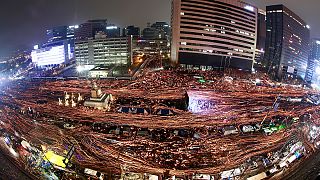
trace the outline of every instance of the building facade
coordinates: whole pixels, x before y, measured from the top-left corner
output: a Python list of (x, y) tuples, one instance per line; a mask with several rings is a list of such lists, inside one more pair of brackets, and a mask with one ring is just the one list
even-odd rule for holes
[(132, 50), (134, 55), (151, 55), (149, 56), (156, 55), (163, 55), (168, 56), (170, 53), (170, 44), (168, 40), (163, 40), (157, 39), (153, 40), (147, 39), (136, 39), (134, 40), (133, 41), (133, 46)]
[(75, 31), (80, 27), (77, 25), (74, 25), (70, 26), (63, 26), (55, 27), (49, 30), (48, 29), (46, 33), (47, 35), (47, 42), (41, 45), (42, 48), (47, 48), (59, 46), (63, 46), (67, 49), (64, 51), (68, 52), (68, 56), (69, 56), (68, 60), (66, 61), (67, 63), (70, 59), (74, 58), (75, 38)]
[(75, 39), (78, 40), (76, 41), (81, 40), (79, 41), (84, 40), (92, 38), (94, 38), (97, 33), (101, 32), (106, 33), (107, 27), (108, 26), (106, 18), (101, 20), (90, 20), (78, 26), (80, 27), (76, 29), (75, 34)]
[(171, 32), (171, 28), (169, 24), (165, 22), (157, 22), (153, 24), (152, 23), (151, 28), (157, 29), (155, 30), (158, 30), (159, 35), (158, 36), (159, 39), (170, 39)]
[(258, 9), (258, 24), (257, 37), (257, 41), (255, 57), (255, 63), (260, 65), (261, 66), (263, 58), (264, 58), (265, 51), (266, 35), (266, 11), (262, 10), (263, 9)]
[(102, 38), (92, 39), (81, 41), (77, 41), (75, 44), (75, 55), (76, 61), (78, 66), (86, 66), (90, 65), (99, 66), (126, 65), (130, 65), (132, 60), (131, 50), (132, 46), (132, 40), (130, 36), (129, 38), (123, 37), (117, 38)]
[(309, 56), (308, 65), (308, 66), (305, 79), (307, 83), (314, 83), (319, 84), (320, 77), (319, 79), (320, 71), (320, 63), (319, 65), (320, 57), (320, 39), (312, 39), (310, 43), (310, 48), (311, 48)]
[(120, 27), (118, 27), (114, 25), (108, 25), (106, 28), (106, 36), (109, 38), (113, 38), (120, 37), (121, 35), (121, 31)]
[(140, 28), (138, 27), (136, 27), (132, 25), (133, 26), (129, 26), (123, 29), (123, 37), (133, 36), (134, 37), (139, 37), (140, 35)]
[(142, 32), (142, 35), (143, 39), (160, 39), (161, 36), (159, 30), (155, 29), (156, 28), (146, 27), (148, 28), (144, 28)]
[(73, 39), (75, 34), (75, 30), (79, 28), (79, 26), (78, 25), (74, 25), (72, 26), (61, 26), (55, 27), (51, 29), (47, 30), (46, 34), (47, 36), (47, 42), (49, 43), (64, 40), (69, 39)]
[(230, 67), (251, 70), (253, 66), (255, 55), (257, 35), (257, 19), (258, 9), (241, 1), (221, 0), (172, 0), (172, 12), (171, 23), (172, 31), (171, 58), (174, 63), (179, 64), (183, 67), (187, 68), (208, 69), (226, 67)]
[(148, 27), (144, 29), (143, 29), (142, 33), (142, 37), (145, 39), (150, 39), (152, 40), (157, 39), (168, 40), (170, 39), (171, 29), (170, 25), (165, 22), (156, 22), (151, 25), (148, 22)]
[(163, 59), (169, 59), (170, 55), (170, 43), (168, 40), (164, 39), (153, 39), (155, 40), (148, 39), (144, 39), (138, 38), (140, 39), (133, 39), (132, 48), (132, 59), (133, 64), (143, 63), (143, 57), (154, 56), (155, 56), (159, 57)]
[(44, 47), (38, 49), (34, 49), (31, 53), (32, 62), (38, 67), (41, 68), (48, 68), (57, 66), (63, 64), (68, 64), (73, 55), (70, 45), (67, 40), (64, 41), (58, 41), (61, 42), (65, 42), (61, 44), (52, 45), (48, 46), (42, 46)]
[(300, 17), (283, 5), (275, 5), (271, 6), (267, 6), (267, 34), (265, 54), (265, 65), (268, 70), (268, 72), (273, 74), (275, 78), (280, 80), (290, 78), (300, 78), (304, 79), (305, 77), (308, 61), (309, 44), (310, 34), (309, 27)]

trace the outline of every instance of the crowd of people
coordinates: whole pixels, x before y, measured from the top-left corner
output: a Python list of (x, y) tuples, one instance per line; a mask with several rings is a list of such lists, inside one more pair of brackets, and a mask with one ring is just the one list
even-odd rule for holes
[[(178, 110), (175, 106), (171, 108), (180, 113), (176, 115), (164, 117), (156, 114), (139, 114), (121, 113), (117, 111), (119, 106), (109, 112), (81, 107), (62, 107), (58, 105), (58, 99), (66, 93), (80, 93), (86, 97), (90, 97), (92, 82), (87, 80), (81, 80), (33, 82), (17, 82), (11, 88), (6, 90), (6, 97), (1, 99), (3, 103), (13, 104), (25, 109), (29, 107), (37, 113), (38, 117), (25, 117), (25, 115), (17, 115), (21, 125), (15, 127), (11, 118), (4, 116), (11, 124), (10, 128), (22, 134), (27, 134), (26, 139), (36, 144), (43, 144), (61, 154), (65, 151), (64, 144), (77, 144), (74, 163), (80, 166), (90, 167), (101, 171), (116, 170), (123, 164), (127, 165), (129, 170), (135, 172), (150, 172), (156, 174), (162, 174), (168, 169), (177, 174), (186, 174), (201, 171), (208, 173), (217, 173), (223, 171), (226, 166), (234, 167), (257, 155), (263, 155), (278, 149), (297, 131), (293, 127), (267, 136), (259, 131), (248, 135), (239, 133), (235, 135), (225, 136), (220, 131), (226, 126), (240, 127), (245, 124), (260, 124), (264, 118), (269, 119), (277, 115), (289, 117), (298, 117), (302, 114), (315, 111), (316, 107), (312, 105), (300, 103), (289, 103), (281, 105), (277, 111), (272, 110), (261, 111), (266, 107), (271, 108), (279, 93), (284, 97), (299, 97), (305, 95), (309, 91), (301, 88), (277, 86), (272, 85), (265, 74), (253, 74), (237, 70), (219, 71), (206, 71), (177, 69), (148, 72), (132, 81), (120, 80), (95, 80), (105, 93), (111, 94), (116, 98), (132, 98), (136, 101), (144, 101), (146, 106), (153, 103), (159, 106), (169, 106), (157, 100), (175, 100), (188, 95), (191, 112)], [(62, 122), (68, 119), (66, 123), (76, 125), (72, 129), (59, 126), (52, 122), (62, 117)], [(113, 124), (116, 128), (111, 131), (102, 131), (107, 123)], [(123, 130), (117, 128), (126, 125), (135, 128), (132, 130)], [(45, 103), (37, 103), (39, 99), (46, 99)], [(256, 80), (259, 76), (261, 83), (257, 85)], [(35, 130), (30, 131), (29, 123)], [(136, 103), (131, 105), (140, 105), (143, 103)], [(102, 124), (100, 128), (96, 125), (98, 123)]]

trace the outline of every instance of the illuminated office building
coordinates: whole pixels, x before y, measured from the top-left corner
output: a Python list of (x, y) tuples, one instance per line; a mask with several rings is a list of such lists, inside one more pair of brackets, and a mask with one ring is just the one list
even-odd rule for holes
[(309, 29), (310, 27), (300, 17), (283, 5), (274, 5), (270, 6), (267, 6), (267, 33), (265, 55), (265, 65), (268, 70), (276, 79), (281, 80), (291, 78), (299, 78), (304, 79), (306, 73), (308, 61), (310, 32)]
[(59, 65), (68, 63), (72, 56), (70, 44), (64, 43), (64, 44), (53, 46), (48, 46), (37, 49), (34, 49), (31, 53), (32, 62), (38, 67), (43, 68), (51, 67)]
[(319, 84), (320, 80), (320, 62), (319, 64), (320, 58), (320, 39), (312, 39), (310, 45), (311, 50), (310, 51), (309, 55), (308, 66), (305, 79), (307, 83), (314, 83)]
[(106, 36), (109, 38), (113, 38), (120, 37), (121, 35), (121, 31), (120, 27), (118, 27), (114, 25), (108, 25), (106, 28)]
[(159, 55), (164, 58), (168, 58), (170, 55), (170, 44), (168, 40), (164, 39), (153, 39), (155, 40), (147, 39), (134, 39), (132, 45), (133, 56), (140, 56), (144, 55), (148, 56)]
[(51, 29), (47, 30), (47, 35), (48, 43), (64, 40), (69, 39), (73, 39), (74, 37), (75, 31), (79, 26), (77, 25), (73, 25), (75, 26), (63, 26), (55, 27)]
[(170, 39), (171, 29), (170, 25), (165, 22), (156, 22), (151, 25), (148, 22), (148, 27), (144, 29), (143, 28), (142, 35), (143, 39), (148, 39), (152, 40), (159, 39), (168, 40)]
[(171, 58), (174, 63), (179, 64), (183, 67), (188, 68), (194, 68), (203, 70), (217, 68), (229, 67), (247, 70), (251, 70), (253, 66), (255, 55), (257, 36), (257, 19), (258, 9), (241, 1), (236, 0), (232, 1), (228, 0), (172, 0), (172, 12), (171, 23), (172, 31)]
[(132, 37), (136, 38), (140, 36), (140, 28), (138, 27), (133, 26), (129, 26), (123, 29), (123, 33), (122, 35), (123, 37), (134, 36)]
[(264, 10), (260, 9), (258, 9), (258, 24), (257, 37), (257, 41), (255, 57), (255, 63), (260, 65), (261, 66), (263, 58), (264, 58), (265, 49), (266, 35), (266, 13)]
[(81, 40), (79, 41), (84, 40), (92, 38), (94, 38), (97, 33), (102, 32), (106, 33), (107, 27), (108, 26), (106, 18), (101, 20), (90, 20), (82, 24), (76, 29), (75, 34), (76, 41)]
[(110, 38), (103, 37), (101, 38), (92, 39), (81, 41), (77, 41), (75, 45), (75, 55), (76, 61), (78, 66), (85, 66), (89, 65), (100, 66), (123, 65), (130, 65), (132, 60), (131, 50), (132, 46), (132, 41), (131, 37), (126, 37)]

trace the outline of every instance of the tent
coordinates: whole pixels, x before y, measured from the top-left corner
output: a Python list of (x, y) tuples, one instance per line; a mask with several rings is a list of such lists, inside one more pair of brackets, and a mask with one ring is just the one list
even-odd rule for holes
[(165, 116), (169, 116), (174, 115), (174, 112), (172, 110), (168, 109), (159, 109), (157, 112), (158, 115)]
[(119, 108), (118, 112), (123, 113), (127, 113), (131, 112), (130, 108), (128, 107), (123, 107)]
[(137, 108), (136, 111), (137, 114), (142, 114), (146, 115), (150, 114), (150, 110), (149, 109), (141, 108)]
[(142, 114), (146, 115), (150, 114), (150, 109), (141, 108), (131, 107), (123, 107), (119, 108), (118, 112), (123, 113), (127, 113), (138, 114)]

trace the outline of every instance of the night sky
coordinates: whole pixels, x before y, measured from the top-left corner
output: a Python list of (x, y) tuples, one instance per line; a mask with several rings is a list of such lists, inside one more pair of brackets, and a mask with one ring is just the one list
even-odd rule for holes
[[(107, 18), (109, 22), (122, 27), (133, 24), (144, 28), (148, 22), (165, 21), (169, 23), (170, 19), (171, 6), (171, 0), (2, 0), (0, 8), (0, 56), (7, 55), (9, 52), (18, 48), (31, 47), (35, 44), (42, 43), (45, 39), (45, 30), (54, 26), (65, 25), (79, 24), (89, 19)], [(320, 37), (320, 20), (319, 22), (320, 13), (318, 10), (320, 6), (320, 0), (246, 0), (263, 9), (266, 5), (273, 4), (278, 4), (282, 3), (302, 17), (312, 28), (311, 32), (313, 37)]]

